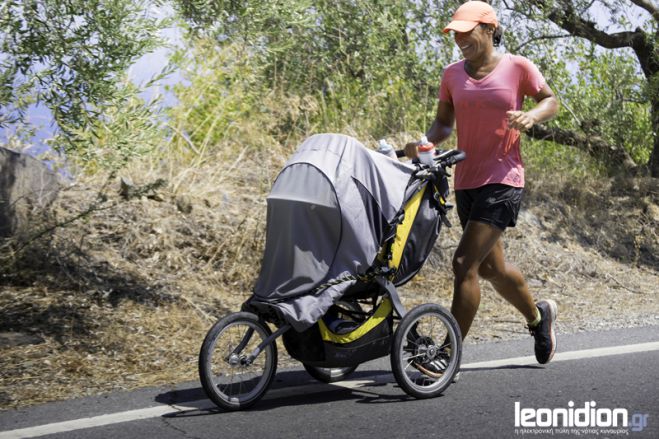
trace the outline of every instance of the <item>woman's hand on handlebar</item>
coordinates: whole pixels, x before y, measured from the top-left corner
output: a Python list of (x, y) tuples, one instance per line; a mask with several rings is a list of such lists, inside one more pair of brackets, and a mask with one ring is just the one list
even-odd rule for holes
[(418, 156), (418, 142), (410, 142), (405, 145), (404, 151), (405, 155), (405, 156), (411, 159), (419, 157)]

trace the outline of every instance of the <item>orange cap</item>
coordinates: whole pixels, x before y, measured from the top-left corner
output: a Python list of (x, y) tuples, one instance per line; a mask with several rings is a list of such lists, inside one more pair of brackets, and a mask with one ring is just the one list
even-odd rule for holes
[(452, 17), (452, 21), (443, 29), (444, 34), (451, 30), (459, 32), (468, 32), (475, 28), (480, 23), (492, 24), (496, 26), (498, 23), (495, 11), (490, 5), (482, 1), (468, 1), (460, 6), (455, 12)]

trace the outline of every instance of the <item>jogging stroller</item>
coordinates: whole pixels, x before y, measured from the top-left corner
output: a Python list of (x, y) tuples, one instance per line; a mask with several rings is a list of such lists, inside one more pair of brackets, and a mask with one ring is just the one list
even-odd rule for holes
[(465, 158), (464, 153), (456, 150), (437, 152), (434, 166), (402, 163), (366, 148), (352, 137), (336, 134), (319, 134), (305, 140), (279, 174), (267, 199), (267, 224), (265, 249), (260, 273), (251, 297), (243, 304), (241, 311), (222, 318), (208, 331), (199, 353), (199, 372), (202, 386), (211, 400), (223, 409), (236, 410), (251, 406), (264, 395), (274, 377), (277, 365), (277, 338), (281, 336), (285, 350), (315, 378), (328, 383), (344, 379), (361, 363), (390, 354), (392, 370), (397, 382), (406, 393), (417, 398), (427, 398), (439, 395), (450, 385), (459, 368), (462, 346), (459, 328), (453, 316), (441, 305), (423, 304), (406, 313), (396, 289), (411, 279), (421, 268), (428, 256), (443, 224), (450, 225), (446, 219), (448, 187), (446, 168)]

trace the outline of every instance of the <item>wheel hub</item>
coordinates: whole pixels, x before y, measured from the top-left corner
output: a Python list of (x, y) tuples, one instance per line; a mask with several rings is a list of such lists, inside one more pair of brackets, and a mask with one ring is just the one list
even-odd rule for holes
[(418, 338), (415, 342), (416, 346), (414, 350), (414, 356), (423, 356), (423, 361), (431, 361), (436, 357), (438, 353), (438, 349), (431, 338), (426, 336), (423, 336)]
[(235, 367), (241, 365), (241, 357), (240, 357), (236, 354), (232, 354), (229, 356), (228, 363), (229, 365), (233, 367)]

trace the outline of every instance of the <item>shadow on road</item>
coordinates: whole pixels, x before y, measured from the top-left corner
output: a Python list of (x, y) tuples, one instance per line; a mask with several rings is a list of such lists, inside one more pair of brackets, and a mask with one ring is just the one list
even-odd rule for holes
[[(305, 371), (289, 371), (277, 373), (273, 383), (263, 399), (245, 411), (256, 412), (271, 410), (276, 408), (315, 404), (324, 404), (340, 401), (352, 400), (356, 403), (365, 404), (377, 404), (398, 403), (406, 401), (416, 401), (400, 388), (389, 370), (371, 370), (354, 372), (347, 381), (330, 384), (322, 383), (313, 379)], [(229, 413), (217, 407), (206, 395), (201, 387), (190, 389), (169, 391), (156, 396), (156, 402), (179, 407), (181, 411), (164, 415), (162, 417), (173, 418), (203, 416), (225, 413)], [(471, 372), (522, 369), (540, 370), (544, 367), (540, 365), (504, 365), (492, 367), (467, 367), (460, 370), (463, 375), (462, 380), (468, 380)]]
[[(327, 384), (316, 381), (303, 371), (292, 371), (278, 373), (273, 384), (262, 399), (246, 411), (255, 412), (265, 411), (282, 407), (316, 404), (325, 404), (337, 401), (353, 400), (357, 403), (369, 404), (393, 403), (416, 400), (406, 394), (399, 388), (390, 372), (386, 370), (355, 372), (350, 377), (350, 382), (366, 381), (364, 388), (357, 385), (348, 387), (343, 383)], [(207, 397), (201, 387), (192, 389), (178, 390), (162, 393), (155, 398), (156, 402), (177, 406), (183, 406), (181, 411), (164, 415), (163, 417), (172, 418), (204, 416), (222, 413), (229, 413), (215, 406)], [(392, 387), (395, 393), (391, 393)]]

